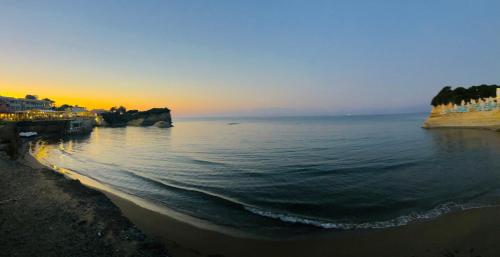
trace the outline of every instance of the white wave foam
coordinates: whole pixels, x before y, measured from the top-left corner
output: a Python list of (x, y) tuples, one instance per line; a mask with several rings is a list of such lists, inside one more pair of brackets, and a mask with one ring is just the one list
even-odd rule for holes
[(288, 214), (277, 213), (252, 207), (245, 206), (245, 209), (255, 214), (262, 216), (279, 220), (283, 222), (309, 225), (327, 229), (353, 230), (354, 229), (378, 229), (402, 226), (406, 225), (411, 222), (422, 220), (429, 220), (450, 212), (471, 209), (480, 208), (495, 207), (500, 205), (461, 204), (451, 203), (447, 203), (438, 206), (435, 208), (425, 212), (419, 213), (412, 213), (388, 220), (384, 221), (380, 221), (359, 223), (339, 223), (305, 218)]

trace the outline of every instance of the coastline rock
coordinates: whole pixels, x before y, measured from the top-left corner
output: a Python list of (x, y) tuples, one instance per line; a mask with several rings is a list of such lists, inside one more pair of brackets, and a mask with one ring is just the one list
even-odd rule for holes
[(0, 151), (2, 151), (6, 152), (9, 157), (13, 159), (15, 159), (18, 157), (19, 153), (20, 140), (18, 136), (17, 130), (18, 130), (16, 125), (14, 124), (8, 124), (4, 125), (0, 125)]
[(160, 121), (156, 122), (153, 126), (160, 128), (168, 128), (172, 127), (172, 124), (164, 121)]
[(423, 124), (423, 128), (428, 128), (426, 129), (435, 128), (475, 128), (496, 130), (500, 130), (500, 110), (495, 110), (491, 111), (472, 112), (462, 113), (435, 114), (430, 115)]
[(111, 112), (102, 114), (103, 119), (107, 125), (113, 127), (128, 126), (152, 126), (156, 123), (161, 121), (165, 123), (164, 127), (172, 126), (172, 120), (171, 116), (170, 109), (166, 108), (154, 108), (147, 111), (141, 111), (143, 112), (135, 111), (128, 111), (124, 113)]
[(475, 128), (496, 130), (500, 130), (500, 86), (496, 85), (481, 85), (479, 86), (472, 86), (468, 88), (458, 87), (453, 89), (449, 86), (444, 87), (431, 101), (432, 109), (430, 114), (422, 126), (424, 128)]
[(138, 118), (140, 119), (131, 120), (127, 122), (127, 126), (142, 126), (142, 125), (144, 121), (144, 119), (142, 118)]

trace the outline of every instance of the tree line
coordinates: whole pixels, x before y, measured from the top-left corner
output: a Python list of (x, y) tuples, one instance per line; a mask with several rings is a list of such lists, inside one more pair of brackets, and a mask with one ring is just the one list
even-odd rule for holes
[(450, 103), (455, 104), (461, 104), (462, 101), (468, 102), (473, 99), (476, 99), (492, 97), (496, 97), (496, 89), (500, 86), (496, 85), (484, 85), (472, 86), (468, 88), (460, 87), (453, 89), (449, 86), (445, 86), (432, 100), (431, 103), (433, 106), (437, 106), (441, 104), (446, 104)]

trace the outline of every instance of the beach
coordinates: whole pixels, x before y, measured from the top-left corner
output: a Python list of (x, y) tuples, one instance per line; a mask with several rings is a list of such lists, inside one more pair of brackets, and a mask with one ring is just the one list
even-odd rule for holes
[(170, 244), (174, 240), (177, 246), (189, 248), (191, 252), (199, 256), (238, 256), (249, 257), (266, 256), (270, 257), (275, 256), (299, 257), (304, 256), (316, 257), (325, 256), (422, 256), (441, 256), (446, 257), (453, 256), (476, 257), (497, 256), (500, 251), (497, 236), (500, 231), (500, 208), (489, 208), (469, 210), (445, 215), (435, 220), (416, 223), (401, 227), (390, 229), (359, 231), (327, 231), (312, 236), (286, 240), (268, 240), (236, 237), (194, 227), (158, 213), (138, 207), (132, 203), (122, 199), (113, 200), (136, 225), (148, 234), (157, 236)]
[(121, 214), (120, 210), (101, 192), (85, 187), (77, 181), (68, 180), (63, 176), (40, 165), (36, 166), (24, 159), (13, 161), (2, 153), (0, 161), (0, 256), (167, 256), (164, 246), (148, 238)]
[(176, 218), (143, 207), (125, 198), (107, 191), (103, 193), (85, 186), (74, 180), (70, 180), (59, 174), (36, 163), (32, 157), (26, 154), (20, 160), (12, 161), (5, 156), (0, 159), (0, 230), (0, 256), (166, 256), (165, 246), (168, 250), (170, 256), (224, 256), (229, 257), (326, 256), (497, 256), (500, 250), (496, 237), (500, 231), (500, 207), (476, 209), (446, 214), (434, 220), (418, 222), (395, 228), (363, 230), (339, 231), (326, 229), (322, 232), (284, 240), (239, 237), (195, 226)]

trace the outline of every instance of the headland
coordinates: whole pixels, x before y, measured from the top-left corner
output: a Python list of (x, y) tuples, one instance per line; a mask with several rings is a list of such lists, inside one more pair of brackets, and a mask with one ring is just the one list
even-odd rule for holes
[(473, 86), (469, 88), (457, 87), (455, 90), (450, 87), (444, 87), (433, 99), (431, 103), (432, 107), (431, 113), (423, 125), (424, 128), (476, 128), (483, 129), (500, 130), (500, 88), (496, 85), (483, 85), (479, 86)]

